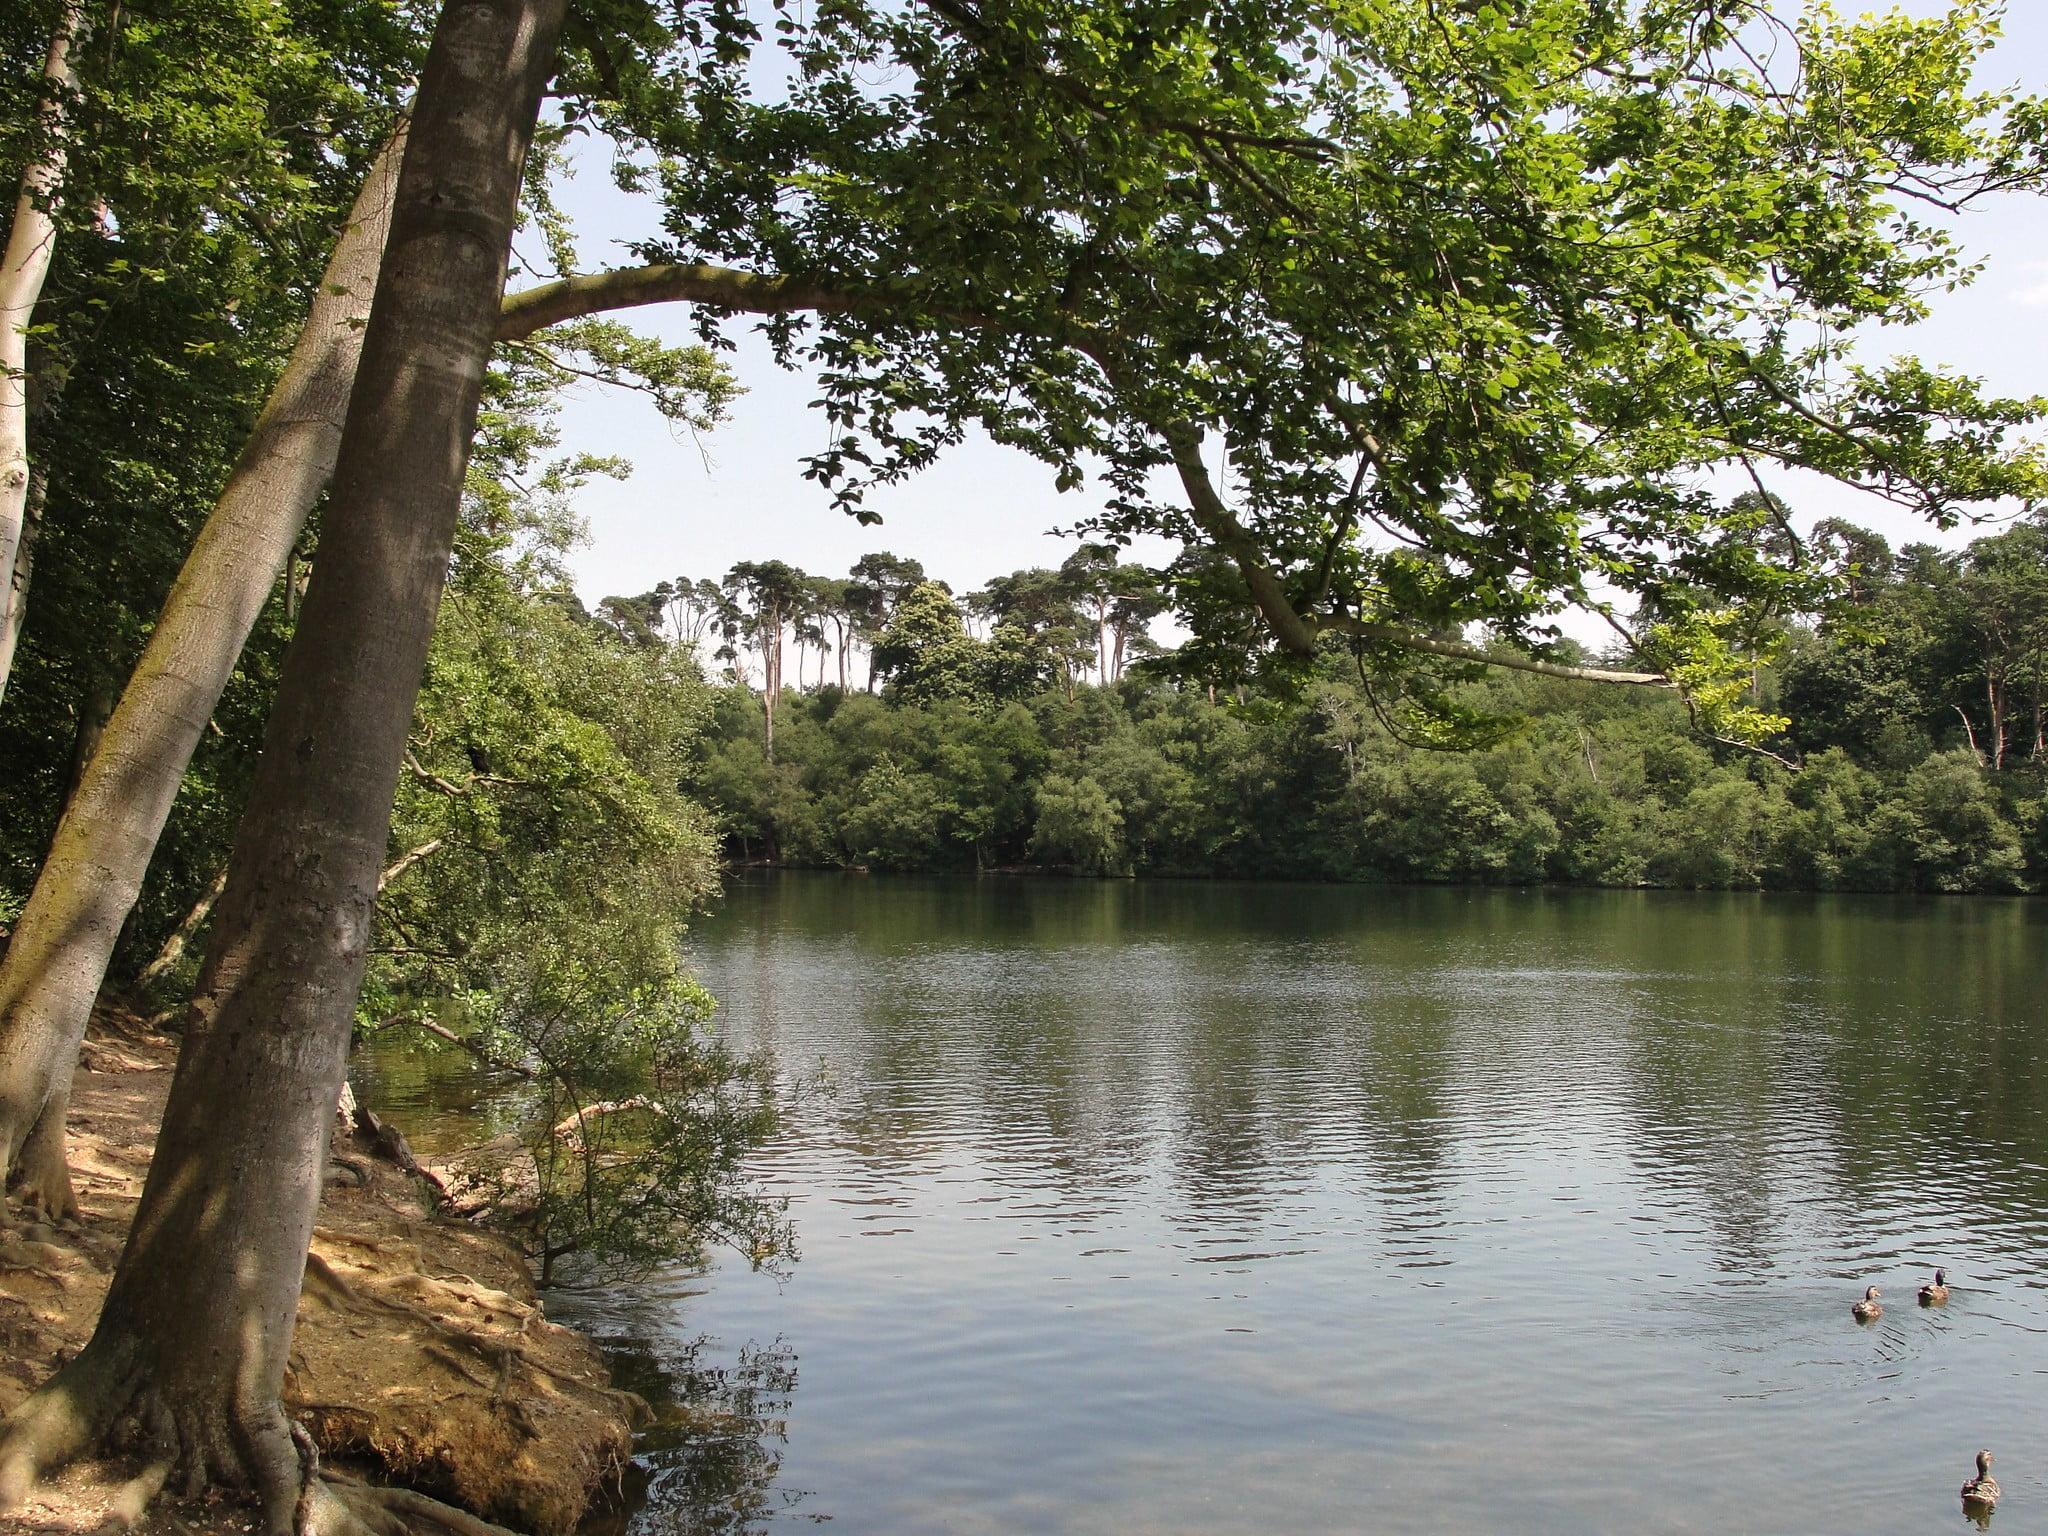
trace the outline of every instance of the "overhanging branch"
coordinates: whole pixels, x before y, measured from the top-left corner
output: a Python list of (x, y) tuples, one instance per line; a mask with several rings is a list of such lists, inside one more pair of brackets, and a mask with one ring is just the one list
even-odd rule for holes
[[(686, 301), (742, 313), (901, 314), (910, 307), (905, 299), (883, 292), (861, 293), (817, 281), (698, 263), (653, 265), (566, 278), (505, 296), (498, 339), (520, 341), (552, 325), (598, 313)], [(1494, 652), (1389, 625), (1340, 616), (1324, 619), (1300, 613), (1267, 563), (1256, 538), (1225, 504), (1201, 455), (1202, 434), (1194, 423), (1182, 419), (1151, 423), (1168, 446), (1197, 528), (1238, 567), (1259, 612), (1282, 647), (1296, 655), (1313, 656), (1321, 631), (1348, 633), (1405, 649), (1469, 662), (1576, 681), (1670, 688), (1677, 686), (1664, 674), (1580, 667)], [(1120, 374), (1104, 337), (1090, 333), (1065, 338), (1096, 362), (1114, 388)], [(987, 315), (948, 311), (930, 318), (967, 328), (986, 329), (999, 323)], [(1380, 446), (1367, 435), (1362, 448), (1377, 461)]]

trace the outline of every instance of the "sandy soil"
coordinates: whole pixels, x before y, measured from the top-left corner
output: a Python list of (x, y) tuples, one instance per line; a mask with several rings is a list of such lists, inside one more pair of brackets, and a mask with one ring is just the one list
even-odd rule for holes
[[(418, 1490), (534, 1536), (565, 1536), (592, 1501), (618, 1486), (644, 1403), (613, 1387), (595, 1347), (584, 1336), (546, 1321), (522, 1257), (503, 1240), (458, 1220), (438, 1219), (424, 1187), (354, 1134), (337, 1136), (303, 1295), (285, 1399), (331, 1465)], [(0, 1413), (10, 1409), (87, 1341), (135, 1206), (169, 1085), (176, 1045), (133, 1020), (102, 1013), (83, 1054), (72, 1094), (69, 1147), (83, 1217), (58, 1229), (0, 1211)], [(0, 1521), (6, 1529), (71, 1533), (104, 1527), (126, 1468), (90, 1465), (77, 1469), (36, 1503)], [(248, 1512), (217, 1496), (181, 1506), (162, 1502), (139, 1529), (168, 1536), (247, 1531)]]

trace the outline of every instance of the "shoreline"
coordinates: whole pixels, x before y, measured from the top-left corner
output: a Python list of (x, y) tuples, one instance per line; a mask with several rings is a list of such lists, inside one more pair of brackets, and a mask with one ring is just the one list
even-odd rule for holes
[[(344, 1476), (408, 1488), (530, 1536), (569, 1536), (586, 1514), (623, 1489), (635, 1430), (650, 1413), (642, 1399), (617, 1388), (594, 1341), (547, 1319), (525, 1258), (503, 1237), (436, 1210), (423, 1185), (352, 1128), (334, 1135), (284, 1392), (287, 1409), (310, 1433), (324, 1465)], [(175, 1064), (176, 1041), (131, 1015), (98, 1009), (76, 1070), (67, 1133), (81, 1217), (53, 1228), (8, 1207), (0, 1215), (0, 1415), (9, 1411), (88, 1340), (140, 1193)], [(99, 1529), (127, 1468), (93, 1462), (72, 1469), (11, 1519), (20, 1529), (69, 1533)], [(249, 1529), (250, 1509), (216, 1493), (188, 1502), (166, 1497), (133, 1528), (152, 1536), (240, 1536)]]

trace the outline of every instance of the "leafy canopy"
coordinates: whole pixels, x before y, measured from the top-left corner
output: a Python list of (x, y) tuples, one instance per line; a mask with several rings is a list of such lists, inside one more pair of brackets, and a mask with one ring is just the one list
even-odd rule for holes
[[(784, 352), (819, 366), (835, 437), (809, 468), (860, 516), (868, 489), (917, 470), (975, 425), (1056, 465), (1064, 488), (1097, 478), (1106, 504), (1083, 525), (1111, 544), (1163, 532), (1192, 552), (1172, 573), (1178, 610), (1219, 657), (1244, 650), (1247, 607), (1299, 658), (1333, 630), (1380, 643), (1476, 623), (1542, 646), (1563, 606), (1654, 600), (1676, 587), (1705, 608), (1774, 592), (1773, 557), (1728, 530), (1710, 473), (1810, 468), (1947, 524), (1988, 503), (2048, 493), (2048, 464), (2021, 432), (2043, 408), (1908, 358), (1863, 358), (1858, 338), (1921, 318), (1929, 294), (1973, 275), (1945, 215), (1991, 192), (2040, 188), (2048, 113), (2039, 100), (1977, 89), (1971, 75), (1996, 33), (1997, 7), (1962, 3), (1940, 17), (1864, 19), (1743, 0), (1344, 0), (1106, 7), (1069, 0), (934, 0), (906, 8), (781, 8), (775, 25), (793, 76), (785, 99), (703, 114), (665, 146), (666, 233), (645, 254), (668, 262), (727, 262), (830, 282), (841, 299), (816, 318), (769, 322)], [(1725, 671), (1712, 642), (1726, 624), (1669, 624), (1662, 666)]]

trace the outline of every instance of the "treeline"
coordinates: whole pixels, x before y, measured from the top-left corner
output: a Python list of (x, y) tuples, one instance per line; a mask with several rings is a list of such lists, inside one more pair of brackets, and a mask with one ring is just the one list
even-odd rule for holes
[[(1820, 616), (1792, 616), (1761, 637), (1756, 702), (1788, 722), (1763, 752), (1703, 737), (1674, 692), (1570, 682), (1503, 669), (1464, 672), (1450, 684), (1463, 744), (1410, 693), (1362, 671), (1349, 651), (1331, 647), (1299, 687), (1283, 694), (1208, 689), (1152, 662), (1107, 687), (1067, 687), (1042, 649), (1033, 657), (1030, 616), (1002, 607), (989, 639), (968, 633), (968, 609), (932, 583), (909, 589), (875, 631), (891, 679), (878, 698), (826, 686), (784, 692), (770, 758), (762, 700), (752, 688), (728, 686), (694, 788), (720, 815), (735, 856), (913, 871), (1041, 865), (1090, 873), (1885, 891), (2025, 891), (2048, 885), (2048, 818), (2044, 818), (2044, 660), (2048, 660), (2048, 525), (2037, 517), (1955, 554), (1916, 544), (1894, 554), (1876, 534), (1831, 521), (1811, 541), (1836, 595)], [(1072, 611), (1048, 624), (1070, 633)]]

